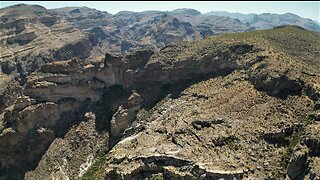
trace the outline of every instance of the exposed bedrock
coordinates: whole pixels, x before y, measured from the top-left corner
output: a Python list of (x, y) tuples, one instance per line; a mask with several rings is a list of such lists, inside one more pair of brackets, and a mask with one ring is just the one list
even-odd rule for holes
[(105, 179), (134, 179), (151, 178), (153, 174), (162, 173), (165, 179), (183, 179), (187, 178), (214, 179), (242, 179), (244, 171), (240, 170), (229, 171), (217, 170), (209, 170), (205, 168), (200, 164), (197, 164), (191, 161), (177, 157), (173, 155), (153, 155), (155, 156), (140, 157), (136, 157), (132, 159), (128, 158), (114, 159), (109, 160), (112, 161), (116, 164), (123, 162), (127, 162), (127, 167), (125, 167), (119, 171), (111, 166), (106, 169)]
[(30, 42), (38, 36), (34, 33), (36, 32), (27, 32), (29, 33), (20, 34), (16, 36), (8, 38), (7, 41), (8, 44), (18, 43), (19, 45), (23, 45), (28, 43)]
[[(63, 102), (58, 104), (51, 102), (36, 104), (34, 100), (23, 97), (25, 102), (21, 102), (5, 112), (3, 121), (5, 122), (6, 128), (1, 133), (0, 143), (1, 159), (0, 157), (1, 165), (1, 174), (6, 174), (13, 177), (10, 178), (19, 178), (23, 177), (23, 172), (27, 169), (34, 168), (44, 152), (56, 136), (62, 135), (67, 131), (69, 126), (79, 119), (81, 112), (81, 103), (74, 101)], [(21, 97), (16, 100), (20, 101)]]
[(1, 112), (7, 107), (13, 104), (16, 98), (21, 94), (22, 88), (20, 87), (18, 82), (14, 80), (15, 79), (11, 76), (2, 75), (0, 74), (1, 81), (0, 82), (0, 112)]
[(73, 43), (69, 43), (64, 46), (58, 50), (53, 53), (53, 59), (60, 60), (66, 60), (70, 59), (74, 57), (77, 57), (81, 59), (85, 59), (85, 58), (89, 57), (91, 51), (93, 46), (97, 44), (97, 40), (95, 36), (92, 36), (88, 35), (87, 37), (83, 38), (78, 41)]
[[(140, 108), (149, 108), (168, 94), (177, 95), (187, 87), (193, 84), (213, 77), (226, 76), (236, 70), (243, 71), (247, 64), (240, 59), (258, 51), (253, 45), (240, 44), (238, 45), (227, 45), (223, 51), (216, 51), (198, 56), (169, 57), (166, 47), (157, 53), (150, 50), (142, 50), (126, 55), (111, 54), (107, 53), (104, 60), (82, 61), (77, 58), (65, 61), (59, 61), (45, 64), (37, 71), (29, 75), (24, 89), (21, 96), (11, 106), (6, 108), (3, 117), (4, 127), (0, 132), (0, 148), (1, 174), (6, 174), (12, 178), (23, 178), (25, 171), (30, 171), (26, 177), (31, 179), (37, 176), (44, 178), (44, 174), (49, 173), (54, 177), (58, 177), (66, 172), (68, 178), (75, 178), (83, 174), (93, 162), (92, 158), (98, 157), (99, 152), (95, 147), (77, 143), (82, 137), (88, 141), (97, 140), (97, 137), (102, 137), (103, 141), (96, 148), (100, 149), (105, 145), (105, 151), (110, 150), (127, 133), (131, 133), (127, 130), (133, 123)], [(192, 162), (187, 162), (167, 156), (161, 157), (150, 156), (140, 160), (142, 163), (134, 170), (127, 173), (110, 171), (106, 177), (127, 177), (134, 178), (147, 171), (162, 172), (172, 178), (181, 176), (176, 174), (182, 166), (190, 166), (191, 170), (186, 172), (185, 177), (232, 178), (241, 178), (243, 173), (239, 171), (211, 171)], [(301, 95), (304, 85), (300, 81), (283, 76), (269, 78), (261, 73), (256, 76), (246, 72), (245, 77), (259, 90), (265, 91), (268, 95), (283, 99), (291, 95)], [(61, 149), (61, 159), (66, 158), (68, 166), (75, 162), (77, 168), (68, 170), (67, 165), (57, 171), (43, 166), (47, 160), (53, 166), (58, 165), (52, 160), (60, 156), (52, 151), (62, 144), (68, 145), (66, 149)], [(196, 120), (191, 123), (191, 135), (197, 137), (193, 131), (200, 131), (225, 122), (220, 119), (212, 120)], [(64, 48), (66, 48), (73, 52), (76, 48), (80, 54), (69, 54), (65, 49), (57, 58), (67, 59), (74, 56), (84, 57), (88, 55), (86, 50), (82, 49), (82, 45), (93, 43), (86, 40)], [(239, 139), (233, 135), (225, 135), (212, 138), (212, 144), (217, 147), (222, 147)], [(273, 132), (264, 136), (272, 141), (283, 141), (291, 132), (290, 126), (285, 131)], [(81, 136), (72, 137), (66, 133), (77, 133), (77, 128), (88, 126), (84, 131), (96, 135), (85, 138)], [(82, 149), (86, 162), (78, 158), (76, 153), (68, 153), (71, 149), (76, 147)], [(301, 162), (298, 156), (290, 165), (291, 169)], [(308, 146), (318, 146), (312, 139)], [(204, 96), (194, 96), (194, 98), (207, 98)], [(175, 141), (177, 145), (181, 145), (179, 141)], [(92, 118), (85, 118), (86, 114)], [(76, 158), (68, 161), (70, 157)], [(170, 170), (171, 167), (178, 170)], [(65, 161), (62, 160), (59, 165)]]
[[(111, 136), (121, 137), (124, 130), (130, 126), (141, 106), (143, 96), (149, 97), (153, 95), (157, 99), (163, 92), (159, 89), (153, 93), (149, 91), (150, 94), (146, 96), (143, 87), (139, 84), (147, 84), (151, 85), (158, 82), (161, 85), (179, 83), (179, 82), (210, 74), (216, 74), (227, 69), (234, 69), (238, 67), (236, 62), (219, 56), (214, 59), (209, 58), (195, 59), (187, 59), (168, 64), (164, 62), (151, 61), (150, 58), (155, 53), (149, 50), (139, 51), (132, 54), (124, 56), (118, 56), (107, 54), (104, 61), (100, 61), (86, 62), (75, 59), (50, 63), (43, 66), (36, 72), (33, 73), (28, 77), (22, 97), (18, 98), (14, 106), (6, 110), (3, 119), (5, 126), (0, 138), (1, 148), (1, 171), (11, 174), (18, 169), (21, 177), (24, 171), (35, 167), (55, 137), (60, 137), (64, 135), (72, 125), (79, 122), (84, 114), (83, 109), (100, 101), (111, 86), (119, 85), (130, 91), (137, 89), (138, 91), (131, 94), (131, 96), (121, 96), (126, 97), (122, 103), (117, 103), (112, 107), (105, 107), (111, 113), (108, 116), (110, 125), (103, 125), (106, 129), (110, 128)], [(26, 155), (31, 147), (37, 149), (30, 151), (31, 153)], [(160, 86), (149, 89), (150, 90), (155, 90)], [(16, 153), (17, 149), (23, 153)]]
[(113, 116), (111, 120), (111, 132), (110, 132), (112, 136), (117, 137), (121, 136), (125, 129), (126, 129), (130, 126), (132, 122), (136, 117), (137, 113), (141, 106), (141, 104), (143, 100), (139, 94), (135, 92), (128, 98), (128, 99), (126, 104), (120, 105), (118, 109)]

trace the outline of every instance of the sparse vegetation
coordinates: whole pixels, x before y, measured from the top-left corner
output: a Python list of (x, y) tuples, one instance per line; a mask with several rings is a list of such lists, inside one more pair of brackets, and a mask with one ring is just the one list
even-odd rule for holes
[(228, 140), (227, 138), (226, 144), (230, 149), (236, 151), (240, 149), (241, 147), (240, 148), (241, 144), (235, 139), (229, 138)]
[[(122, 12), (114, 16), (105, 12), (85, 8), (48, 10), (41, 8), (42, 13), (33, 10), (21, 11), (27, 6), (21, 5), (15, 15), (10, 16), (10, 11), (3, 11), (2, 34), (5, 63), (1, 61), (0, 84), (0, 105), (5, 91), (16, 93), (4, 84), (14, 79), (1, 73), (11, 74), (23, 86), (27, 82), (23, 93), (35, 100), (35, 104), (49, 104), (38, 112), (32, 109), (7, 111), (5, 124), (0, 113), (0, 131), (8, 126), (0, 142), (0, 152), (11, 152), (0, 157), (0, 165), (3, 161), (10, 171), (5, 173), (15, 176), (20, 167), (26, 167), (30, 164), (35, 165), (21, 170), (26, 179), (36, 176), (44, 180), (53, 166), (57, 166), (55, 158), (64, 158), (59, 170), (73, 179), (81, 173), (92, 164), (84, 175), (77, 179), (106, 179), (125, 172), (127, 178), (145, 176), (153, 180), (161, 180), (172, 172), (175, 177), (196, 178), (215, 178), (211, 170), (221, 173), (221, 177), (237, 177), (248, 176), (248, 179), (270, 179), (283, 175), (296, 146), (303, 141), (304, 129), (319, 122), (319, 104), (314, 106), (310, 99), (316, 101), (320, 90), (319, 45), (320, 33), (308, 31), (294, 26), (281, 27), (269, 30), (207, 36), (221, 32), (244, 31), (249, 28), (238, 21), (220, 17), (204, 20), (198, 15), (191, 22), (181, 19), (184, 15), (175, 16), (167, 12), (163, 15), (157, 13), (152, 16), (129, 12)], [(7, 44), (7, 37), (15, 37), (24, 31), (29, 31), (36, 35), (23, 45), (18, 43)], [(129, 106), (135, 113), (140, 107), (141, 103), (132, 103), (135, 99), (130, 99), (132, 91), (137, 91), (145, 100), (135, 122), (132, 122), (136, 114), (118, 107)], [(261, 133), (276, 140), (280, 138), (281, 142), (274, 144), (261, 138)], [(120, 133), (113, 139), (112, 131), (128, 128), (124, 135)], [(129, 51), (147, 47), (158, 51), (140, 51), (136, 54)], [(300, 117), (307, 118), (304, 127), (290, 128), (301, 122)], [(89, 129), (86, 125), (80, 126), (78, 122), (92, 122), (92, 131), (83, 131)], [(20, 109), (28, 109), (32, 105), (14, 102)], [(229, 25), (228, 21), (234, 28), (216, 29), (217, 24)], [(90, 153), (106, 149), (108, 144), (109, 149), (93, 158)], [(205, 37), (205, 39), (192, 42), (171, 43), (177, 41), (198, 39)], [(20, 22), (22, 15), (36, 20), (24, 22)], [(33, 147), (40, 151), (25, 154), (19, 152), (29, 152)], [(38, 19), (42, 15), (46, 16), (47, 24)], [(123, 52), (127, 55), (115, 55), (109, 51)], [(68, 61), (73, 57), (79, 57), (82, 61)], [(126, 124), (118, 129), (113, 123)], [(318, 127), (313, 127), (311, 132), (318, 133)], [(60, 144), (66, 144), (65, 149), (60, 150)], [(219, 119), (219, 123), (212, 123), (214, 118)], [(119, 120), (115, 118), (115, 112), (119, 113)], [(60, 143), (53, 140), (60, 136)], [(67, 135), (73, 127), (75, 132)], [(86, 146), (88, 136), (91, 144)], [(12, 106), (8, 99), (6, 106)], [(18, 80), (23, 76), (27, 81)], [(6, 24), (14, 21), (19, 24)], [(39, 148), (45, 141), (47, 145)], [(50, 106), (54, 107), (51, 113)], [(309, 85), (311, 90), (307, 93)]]
[(318, 111), (310, 111), (312, 112), (308, 113), (307, 118), (308, 120), (313, 121), (320, 121), (320, 110), (316, 110)]
[(288, 147), (287, 145), (286, 150), (282, 157), (282, 165), (284, 169), (286, 169), (292, 155), (293, 155), (294, 151), (294, 149), (301, 141), (303, 133), (303, 127), (297, 127), (299, 128), (295, 128), (293, 134), (289, 137), (286, 138), (286, 139), (288, 143)]
[(100, 180), (100, 178), (97, 173), (100, 171), (103, 165), (107, 159), (107, 154), (102, 154), (98, 156), (95, 161), (91, 166), (89, 169), (83, 176), (78, 179), (80, 180)]
[(150, 179), (151, 180), (163, 180), (164, 179), (162, 174), (157, 174), (153, 175)]

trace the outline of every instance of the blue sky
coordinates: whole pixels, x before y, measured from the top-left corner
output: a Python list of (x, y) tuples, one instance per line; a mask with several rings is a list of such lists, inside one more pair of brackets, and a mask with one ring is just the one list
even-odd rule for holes
[(230, 12), (251, 13), (276, 13), (281, 14), (289, 12), (296, 14), (302, 17), (309, 18), (320, 22), (320, 1), (251, 1), (205, 1), (85, 1), (46, 1), (0, 1), (0, 8), (20, 3), (31, 4), (36, 4), (41, 5), (49, 9), (62, 7), (73, 6), (85, 6), (108, 12), (114, 14), (120, 11), (126, 10), (139, 12), (149, 10), (160, 10), (164, 11), (171, 10), (179, 8), (192, 8), (197, 10), (203, 13), (211, 11), (226, 11)]

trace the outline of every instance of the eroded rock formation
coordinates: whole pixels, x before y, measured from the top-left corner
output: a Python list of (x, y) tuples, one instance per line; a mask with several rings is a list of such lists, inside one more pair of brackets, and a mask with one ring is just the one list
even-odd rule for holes
[[(33, 179), (50, 177), (51, 178), (73, 179), (81, 176), (91, 178), (144, 178), (153, 177), (157, 174), (165, 178), (234, 178), (238, 179), (245, 178), (317, 177), (319, 150), (318, 121), (314, 118), (317, 113), (319, 72), (313, 68), (319, 66), (298, 57), (293, 61), (292, 52), (286, 49), (279, 51), (272, 49), (274, 41), (268, 39), (268, 33), (260, 35), (240, 34), (248, 38), (218, 36), (195, 42), (185, 42), (171, 45), (158, 51), (142, 50), (126, 55), (107, 53), (104, 58), (84, 61), (78, 58), (48, 63), (29, 75), (24, 88), (14, 102), (3, 105), (5, 109), (1, 115), (0, 155), (1, 175), (5, 178)], [(276, 35), (285, 30), (297, 34), (305, 33), (314, 36), (311, 32), (293, 27), (269, 31)], [(303, 73), (300, 68), (311, 69), (313, 75)], [(310, 123), (306, 123), (306, 116), (310, 115)]]

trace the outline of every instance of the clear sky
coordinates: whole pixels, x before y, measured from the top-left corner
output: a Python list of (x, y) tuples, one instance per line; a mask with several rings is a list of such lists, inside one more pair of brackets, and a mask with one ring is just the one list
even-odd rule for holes
[(96, 9), (106, 11), (112, 14), (125, 10), (138, 12), (142, 11), (151, 10), (159, 10), (164, 11), (171, 10), (179, 8), (192, 8), (197, 10), (203, 13), (211, 11), (226, 11), (230, 12), (251, 13), (276, 13), (281, 14), (289, 12), (296, 14), (302, 17), (309, 18), (320, 22), (320, 1), (251, 1), (206, 1), (0, 1), (0, 8), (20, 3), (31, 4), (36, 4), (41, 5), (49, 9), (56, 8), (71, 6), (85, 6)]

